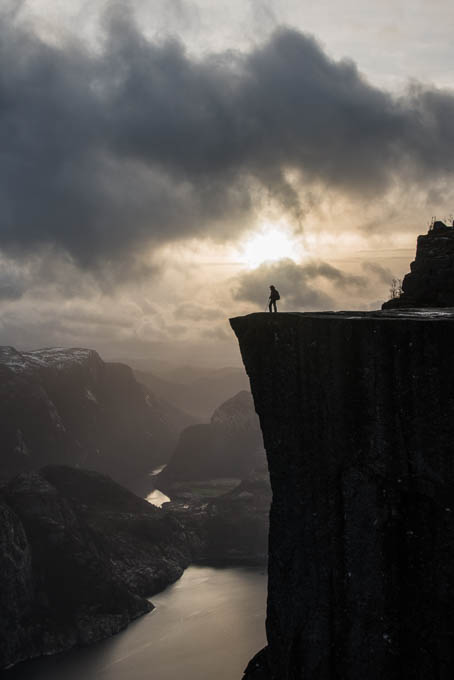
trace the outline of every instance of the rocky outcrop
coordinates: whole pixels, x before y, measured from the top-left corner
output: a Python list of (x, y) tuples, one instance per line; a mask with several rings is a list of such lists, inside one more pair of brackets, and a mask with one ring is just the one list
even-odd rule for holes
[(23, 471), (36, 470), (46, 464), (55, 463), (86, 467), (106, 473), (123, 483), (132, 484), (134, 480), (166, 460), (176, 443), (180, 428), (174, 409), (163, 402), (137, 382), (129, 366), (103, 362), (96, 352), (86, 349), (63, 349), (57, 348), (20, 353), (11, 347), (0, 347), (0, 436), (2, 443), (0, 459), (0, 477), (6, 478)]
[(404, 278), (402, 284), (402, 294), (389, 300), (382, 305), (382, 309), (432, 307), (454, 307), (454, 228), (438, 221), (432, 225), (427, 234), (418, 236), (416, 256), (410, 267), (411, 271)]
[(454, 416), (454, 314), (417, 310), (372, 313), (256, 314), (230, 320), (240, 344), (264, 438), (273, 493), (270, 521), (267, 628), (268, 646), (248, 667), (246, 678), (341, 680), (437, 680), (451, 678), (454, 670), (453, 632), (454, 628), (454, 470), (453, 466)]
[(224, 403), (214, 411), (209, 424), (194, 425), (187, 428), (182, 432), (176, 449), (165, 469), (156, 480), (157, 487), (167, 489), (172, 483), (184, 480), (205, 480), (222, 477), (242, 479), (248, 475), (258, 466), (264, 462), (264, 452), (261, 432), (258, 419), (254, 410), (251, 394), (246, 391), (242, 391)]
[(24, 473), (12, 480), (2, 491), (0, 499), (0, 569), (1, 573), (0, 602), (0, 668), (32, 657), (66, 650), (77, 645), (85, 645), (109, 636), (124, 628), (131, 620), (153, 609), (146, 598), (177, 579), (192, 559), (191, 545), (187, 535), (178, 520), (151, 505), (109, 479), (97, 473), (50, 465), (37, 473)]

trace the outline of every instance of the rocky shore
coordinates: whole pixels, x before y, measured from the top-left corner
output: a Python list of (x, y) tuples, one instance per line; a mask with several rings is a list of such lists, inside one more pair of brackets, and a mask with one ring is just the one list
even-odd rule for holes
[(50, 466), (37, 473), (22, 473), (1, 489), (0, 500), (0, 572), (3, 578), (0, 593), (0, 667), (6, 667), (26, 659), (67, 650), (75, 646), (89, 644), (118, 632), (135, 618), (151, 610), (153, 605), (146, 599), (180, 577), (192, 558), (192, 547), (186, 531), (176, 518), (151, 505), (109, 479), (97, 473), (61, 466)]

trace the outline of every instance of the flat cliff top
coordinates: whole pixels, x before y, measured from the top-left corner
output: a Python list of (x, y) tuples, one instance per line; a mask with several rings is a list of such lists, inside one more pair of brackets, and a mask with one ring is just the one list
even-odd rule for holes
[(329, 311), (319, 312), (280, 312), (276, 313), (262, 312), (231, 318), (230, 322), (233, 328), (243, 324), (246, 320), (261, 322), (267, 320), (279, 323), (284, 323), (292, 319), (355, 320), (361, 321), (370, 319), (387, 321), (403, 319), (407, 320), (422, 321), (454, 320), (454, 307), (448, 308), (413, 308), (393, 309), (366, 311), (339, 311), (333, 312)]

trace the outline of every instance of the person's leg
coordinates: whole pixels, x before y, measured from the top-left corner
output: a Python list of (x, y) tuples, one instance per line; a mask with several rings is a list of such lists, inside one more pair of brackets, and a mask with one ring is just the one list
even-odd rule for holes
[(277, 307), (276, 302), (274, 299), (272, 302), (274, 308), (274, 312), (277, 312)]
[(269, 304), (269, 311), (271, 314), (272, 310), (272, 302), (270, 299)]

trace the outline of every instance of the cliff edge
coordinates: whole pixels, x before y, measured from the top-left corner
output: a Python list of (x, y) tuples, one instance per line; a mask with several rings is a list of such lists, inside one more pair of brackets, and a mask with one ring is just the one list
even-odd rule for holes
[(448, 310), (415, 310), (358, 313), (255, 314), (230, 320), (238, 339), (263, 433), (273, 493), (270, 518), (267, 626), (268, 648), (248, 665), (246, 678), (344, 680), (451, 679), (454, 667), (454, 455), (454, 313)]

